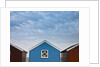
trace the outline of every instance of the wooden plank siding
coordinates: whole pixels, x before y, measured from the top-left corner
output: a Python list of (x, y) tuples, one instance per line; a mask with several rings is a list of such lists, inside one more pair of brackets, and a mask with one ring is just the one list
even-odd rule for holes
[(22, 62), (22, 51), (21, 51), (17, 49), (11, 45), (10, 46), (10, 62)]
[(67, 52), (63, 52), (62, 54), (61, 52), (61, 62), (67, 62)]
[(61, 52), (61, 62), (79, 62), (79, 43), (74, 45), (73, 45), (69, 47), (62, 51)]
[(67, 57), (67, 62), (79, 62), (79, 46), (76, 47), (68, 51), (67, 50), (67, 55), (68, 59)]

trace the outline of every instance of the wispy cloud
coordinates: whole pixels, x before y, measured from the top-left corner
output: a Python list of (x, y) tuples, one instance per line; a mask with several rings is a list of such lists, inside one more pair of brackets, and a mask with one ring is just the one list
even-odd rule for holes
[[(19, 44), (24, 47), (21, 48), (27, 49), (26, 50), (31, 47), (38, 43), (39, 42), (43, 40), (47, 40), (53, 43), (57, 46), (62, 49), (68, 46), (69, 45), (79, 42), (79, 12), (77, 11), (11, 11), (10, 14), (10, 30), (11, 42), (17, 45), (18, 44)], [(29, 48), (27, 48), (23, 46), (27, 46)]]

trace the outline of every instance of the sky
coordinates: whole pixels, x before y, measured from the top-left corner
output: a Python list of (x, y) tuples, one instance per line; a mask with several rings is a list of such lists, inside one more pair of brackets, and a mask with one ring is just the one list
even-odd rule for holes
[(79, 11), (10, 11), (10, 42), (15, 45), (27, 51), (30, 49), (28, 48), (30, 48), (44, 40), (46, 40), (53, 44), (54, 45), (62, 50), (66, 49), (68, 47), (77, 43), (79, 43)]

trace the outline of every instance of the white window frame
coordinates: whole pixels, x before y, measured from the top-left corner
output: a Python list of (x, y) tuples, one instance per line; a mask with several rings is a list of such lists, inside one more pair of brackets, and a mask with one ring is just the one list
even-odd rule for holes
[[(41, 50), (41, 58), (48, 58), (48, 50)], [(43, 57), (42, 55), (42, 51), (47, 51), (47, 57)]]

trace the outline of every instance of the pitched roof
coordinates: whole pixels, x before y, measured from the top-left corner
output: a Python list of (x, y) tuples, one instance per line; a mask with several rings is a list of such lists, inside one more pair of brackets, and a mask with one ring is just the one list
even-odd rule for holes
[(62, 51), (61, 52), (61, 53), (64, 52), (68, 51), (80, 45), (79, 44), (79, 43), (76, 44), (71, 46), (67, 48)]
[(37, 47), (43, 43), (45, 42), (55, 48), (60, 51), (60, 48), (57, 47), (49, 42), (45, 40), (43, 40), (43, 41), (30, 48), (29, 47), (29, 51)]
[(12, 44), (11, 42), (10, 45), (14, 47), (23, 52), (23, 51), (27, 53), (27, 51), (26, 51), (21, 48), (17, 46)]

